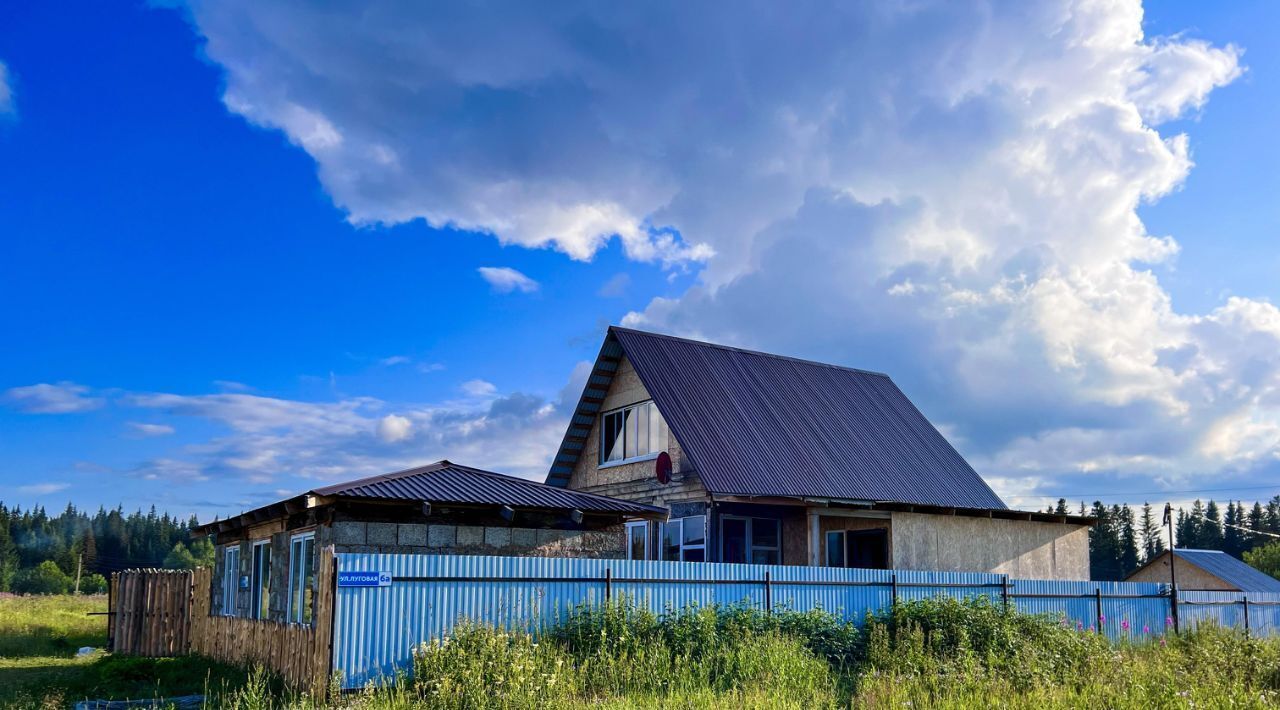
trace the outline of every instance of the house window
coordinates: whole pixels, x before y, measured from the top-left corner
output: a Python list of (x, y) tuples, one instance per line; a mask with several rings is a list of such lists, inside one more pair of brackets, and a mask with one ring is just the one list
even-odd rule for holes
[(648, 522), (641, 521), (639, 522), (631, 522), (626, 524), (627, 546), (627, 560), (649, 560), (648, 543)]
[(251, 588), (252, 592), (251, 607), (252, 618), (265, 619), (269, 617), (269, 588), (270, 582), (271, 548), (269, 540), (261, 540), (253, 543), (253, 562)]
[(780, 543), (780, 521), (774, 519), (725, 516), (721, 520), (721, 561), (737, 563), (768, 564), (781, 564)]
[(237, 616), (236, 598), (238, 583), (240, 550), (238, 544), (226, 548), (224, 554), (224, 571), (222, 589), (222, 615), (227, 616)]
[(827, 532), (826, 536), (827, 554), (827, 566), (871, 569), (887, 569), (889, 565), (888, 544), (888, 531), (884, 529)]
[(291, 539), (290, 552), (289, 600), (287, 618), (290, 623), (311, 624), (313, 615), (315, 576), (315, 564), (314, 555), (315, 543), (314, 532), (295, 536)]
[(699, 515), (670, 520), (662, 525), (661, 536), (661, 545), (662, 559), (669, 561), (705, 561), (706, 515)]
[(600, 437), (600, 464), (613, 463), (653, 456), (666, 447), (666, 426), (653, 401), (648, 401), (609, 412), (601, 416)]
[(845, 552), (844, 531), (826, 532), (826, 565), (829, 567), (845, 567)]

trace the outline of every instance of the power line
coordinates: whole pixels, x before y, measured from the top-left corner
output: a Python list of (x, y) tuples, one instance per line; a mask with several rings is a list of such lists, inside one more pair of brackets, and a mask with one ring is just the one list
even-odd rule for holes
[(1083, 499), (1092, 498), (1144, 496), (1157, 496), (1171, 494), (1181, 494), (1223, 492), (1247, 490), (1276, 489), (1275, 484), (1268, 485), (1225, 488), (1213, 488), (1135, 492), (1097, 493), (1051, 494), (1032, 494), (1007, 496), (1014, 499), (1032, 499), (1036, 498), (1045, 499), (1063, 498), (1068, 499), (1079, 498)]

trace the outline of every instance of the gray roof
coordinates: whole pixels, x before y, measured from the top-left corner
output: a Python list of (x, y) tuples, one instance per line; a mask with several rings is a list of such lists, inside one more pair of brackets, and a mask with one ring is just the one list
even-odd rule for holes
[(1179, 560), (1191, 563), (1243, 592), (1261, 592), (1280, 593), (1280, 581), (1228, 554), (1218, 550), (1176, 549), (1175, 552)]
[(561, 509), (642, 515), (666, 512), (660, 508), (583, 492), (554, 487), (538, 482), (460, 465), (444, 460), (429, 465), (315, 489), (312, 494), (329, 497), (423, 501), (442, 503), (482, 505), (504, 505), (523, 508)]
[(622, 354), (626, 355), (706, 488), (715, 494), (825, 498), (1006, 511), (1007, 506), (898, 388), (887, 375), (612, 326), (547, 482), (564, 486)]

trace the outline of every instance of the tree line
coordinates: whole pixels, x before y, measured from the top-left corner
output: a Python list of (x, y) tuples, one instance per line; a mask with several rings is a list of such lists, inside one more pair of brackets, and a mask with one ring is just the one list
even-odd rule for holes
[(77, 590), (83, 593), (105, 592), (107, 575), (121, 569), (141, 567), (191, 568), (212, 565), (214, 550), (209, 539), (192, 540), (192, 530), (198, 524), (195, 517), (183, 520), (152, 508), (144, 514), (141, 510), (126, 514), (121, 506), (111, 510), (101, 507), (92, 516), (70, 504), (60, 513), (50, 516), (41, 505), (24, 510), (17, 507), (9, 508), (0, 500), (0, 592), (37, 593), (63, 593)]
[[(1250, 563), (1275, 576), (1280, 576), (1280, 570), (1270, 560), (1280, 559), (1280, 540), (1264, 533), (1280, 534), (1280, 494), (1265, 503), (1255, 502), (1251, 505), (1231, 500), (1224, 509), (1212, 499), (1206, 504), (1197, 499), (1189, 511), (1178, 507), (1174, 521), (1175, 544), (1180, 548), (1218, 550)], [(1128, 505), (1110, 505), (1095, 501), (1091, 508), (1081, 502), (1076, 514), (1094, 517), (1098, 521), (1089, 531), (1091, 578), (1095, 580), (1123, 580), (1142, 565), (1167, 550), (1167, 529), (1162, 525), (1163, 507), (1154, 508), (1147, 502), (1137, 512)], [(1060, 498), (1056, 506), (1049, 506), (1047, 512), (1059, 515), (1071, 514), (1066, 500)]]

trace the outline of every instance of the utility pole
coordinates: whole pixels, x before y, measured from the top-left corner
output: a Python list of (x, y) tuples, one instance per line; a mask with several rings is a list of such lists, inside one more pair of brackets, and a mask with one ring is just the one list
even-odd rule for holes
[(1176, 579), (1176, 551), (1174, 545), (1173, 520), (1171, 503), (1166, 503), (1163, 522), (1167, 526), (1169, 539), (1170, 568), (1171, 580), (1171, 614), (1175, 634), (1179, 634), (1178, 593)]
[(79, 553), (77, 560), (77, 569), (75, 583), (75, 594), (79, 594), (79, 589), (81, 577), (81, 573), (83, 564), (83, 553)]

